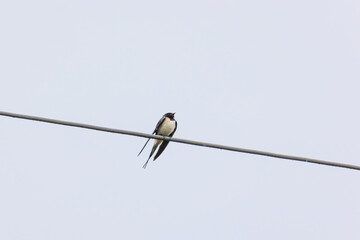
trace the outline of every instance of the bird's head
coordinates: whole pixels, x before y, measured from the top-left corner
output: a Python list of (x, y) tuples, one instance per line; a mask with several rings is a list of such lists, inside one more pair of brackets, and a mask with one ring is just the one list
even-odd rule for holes
[(174, 118), (175, 113), (173, 113), (169, 112), (169, 113), (164, 114), (164, 116), (169, 118), (173, 120)]

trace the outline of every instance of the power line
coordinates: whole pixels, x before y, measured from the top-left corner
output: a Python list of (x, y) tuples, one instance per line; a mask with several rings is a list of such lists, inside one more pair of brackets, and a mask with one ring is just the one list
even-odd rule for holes
[(336, 167), (345, 168), (356, 170), (360, 170), (360, 166), (334, 162), (327, 161), (314, 159), (310, 158), (287, 155), (255, 150), (243, 148), (235, 147), (203, 142), (177, 138), (171, 138), (162, 136), (143, 133), (132, 131), (109, 128), (92, 125), (66, 121), (52, 119), (34, 116), (12, 113), (8, 112), (0, 111), (0, 115), (10, 117), (43, 122), (74, 127), (82, 128), (100, 131), (128, 135), (140, 137), (157, 139), (170, 141), (192, 145), (226, 150), (231, 151), (246, 153), (265, 156), (290, 160), (312, 163)]

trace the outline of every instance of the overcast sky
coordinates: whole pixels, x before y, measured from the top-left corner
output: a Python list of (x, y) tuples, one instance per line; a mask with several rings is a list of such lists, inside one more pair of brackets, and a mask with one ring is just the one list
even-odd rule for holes
[[(151, 133), (164, 112), (175, 112), (178, 125), (176, 137), (351, 164), (360, 165), (360, 108), (360, 1), (333, 1), (129, 1), (6, 1), (0, 6), (0, 79), (1, 83), (0, 110), (115, 128)], [(147, 139), (9, 118), (0, 116), (0, 239), (28, 240), (69, 239), (276, 239), (360, 239), (360, 175), (358, 171), (172, 143), (155, 162), (151, 161), (146, 170), (142, 169), (151, 149), (152, 141), (141, 155), (136, 156)]]

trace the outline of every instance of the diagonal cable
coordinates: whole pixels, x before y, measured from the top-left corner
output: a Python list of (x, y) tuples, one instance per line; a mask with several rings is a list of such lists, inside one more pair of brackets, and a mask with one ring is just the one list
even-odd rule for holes
[(328, 161), (321, 160), (310, 158), (288, 155), (269, 152), (229, 146), (203, 142), (177, 138), (172, 138), (161, 136), (132, 131), (104, 127), (86, 124), (67, 121), (58, 120), (40, 117), (0, 111), (0, 115), (10, 117), (29, 120), (36, 121), (44, 122), (54, 124), (62, 125), (87, 129), (106, 132), (128, 135), (140, 137), (157, 139), (164, 140), (186, 144), (219, 149), (225, 150), (245, 153), (259, 155), (276, 158), (298, 161), (330, 166), (336, 167), (345, 168), (356, 170), (360, 170), (360, 166)]

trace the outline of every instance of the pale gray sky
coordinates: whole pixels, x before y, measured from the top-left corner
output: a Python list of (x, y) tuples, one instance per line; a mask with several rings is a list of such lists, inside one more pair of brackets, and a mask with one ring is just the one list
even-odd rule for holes
[[(0, 110), (150, 133), (164, 113), (175, 110), (178, 122), (177, 137), (359, 165), (360, 39), (359, 1), (180, 1), (71, 1), (3, 1), (0, 10), (0, 77), (1, 81)], [(146, 170), (141, 169), (150, 151), (150, 144), (141, 156), (136, 157), (146, 139), (0, 117), (0, 239), (33, 240), (62, 239), (336, 239), (360, 239), (360, 173), (355, 171), (172, 143), (156, 162), (150, 162)]]

